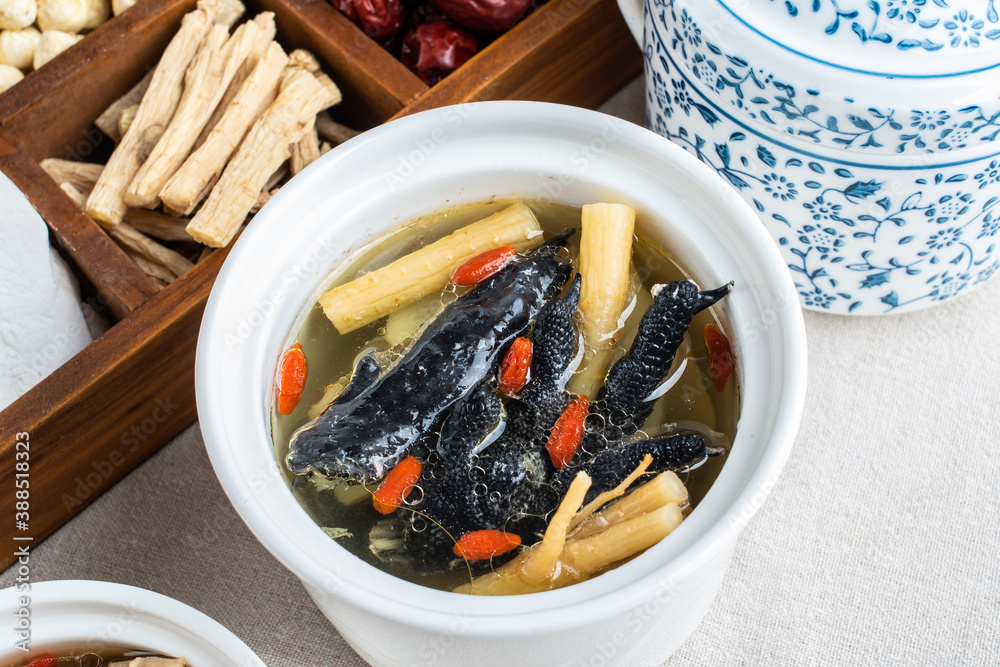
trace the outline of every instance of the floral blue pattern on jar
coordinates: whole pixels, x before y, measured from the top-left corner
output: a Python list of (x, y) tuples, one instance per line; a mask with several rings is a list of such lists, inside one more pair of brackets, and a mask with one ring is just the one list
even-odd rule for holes
[[(802, 93), (757, 69), (738, 55), (723, 53), (689, 17), (680, 19), (671, 0), (660, 0), (653, 6), (666, 26), (684, 25), (686, 32), (668, 29), (662, 34), (647, 22), (644, 54), (648, 93), (647, 126), (693, 153), (743, 196), (774, 237), (785, 259), (805, 307), (828, 312), (870, 314), (907, 311), (952, 298), (1000, 273), (996, 250), (1000, 229), (1000, 157), (995, 155), (940, 165), (911, 161), (910, 167), (859, 161), (856, 151), (836, 160), (807, 151), (811, 143), (779, 141), (788, 134), (860, 150), (874, 142), (899, 142), (898, 152), (948, 151), (952, 143), (993, 142), (1000, 133), (1000, 112), (970, 106), (958, 109), (868, 110), (866, 116), (825, 117), (820, 106), (801, 102)], [(926, 3), (892, 2), (893, 21), (919, 16)], [(685, 34), (699, 36), (698, 52)], [(720, 103), (718, 92), (730, 92), (726, 103)], [(746, 119), (764, 121), (763, 130)]]
[[(993, 107), (974, 104), (944, 108), (901, 109), (863, 105), (851, 99), (838, 100), (836, 107), (843, 112), (822, 111), (832, 107), (822, 99), (823, 81), (818, 81), (811, 87), (796, 86), (753, 64), (749, 54), (729, 53), (706, 37), (685, 9), (675, 10), (673, 0), (654, 0), (654, 12), (669, 12), (673, 28), (669, 37), (655, 35), (663, 47), (668, 47), (674, 61), (683, 66), (705, 94), (710, 95), (720, 107), (728, 105), (750, 118), (767, 124), (795, 138), (837, 148), (889, 154), (923, 154), (947, 152), (994, 141), (1000, 134), (1000, 89)], [(955, 13), (955, 30), (961, 30), (960, 16), (969, 16), (964, 10)], [(675, 76), (673, 82), (675, 89), (685, 84)], [(1000, 38), (1000, 28), (994, 36)]]
[[(790, 17), (798, 17), (806, 12), (823, 17), (827, 36), (849, 31), (860, 43), (875, 42), (893, 46), (902, 51), (913, 49), (935, 51), (943, 49), (973, 49), (981, 46), (982, 40), (1000, 40), (1000, 19), (993, 0), (980, 0), (977, 12), (964, 8), (954, 9), (947, 0), (875, 0), (856, 1), (846, 0), (770, 0), (775, 7), (781, 7)], [(899, 27), (905, 27), (906, 37), (898, 35)]]

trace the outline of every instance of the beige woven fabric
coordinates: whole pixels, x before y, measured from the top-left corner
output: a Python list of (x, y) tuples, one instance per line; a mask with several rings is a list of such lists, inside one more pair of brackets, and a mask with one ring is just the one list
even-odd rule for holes
[[(670, 667), (734, 665), (1000, 665), (1000, 334), (1000, 279), (967, 296), (926, 311), (906, 315), (865, 319), (806, 313), (811, 375), (802, 429), (784, 474), (765, 506), (742, 535), (718, 600), (691, 639), (666, 663)], [(158, 591), (198, 608), (226, 625), (251, 646), (270, 667), (353, 666), (364, 665), (308, 599), (300, 583), (267, 553), (235, 514), (212, 472), (197, 428), (193, 426), (32, 552), (33, 580), (78, 578), (117, 581)], [(605, 108), (637, 122), (642, 116), (642, 87), (636, 81)], [(0, 587), (12, 584), (11, 571), (0, 574)]]

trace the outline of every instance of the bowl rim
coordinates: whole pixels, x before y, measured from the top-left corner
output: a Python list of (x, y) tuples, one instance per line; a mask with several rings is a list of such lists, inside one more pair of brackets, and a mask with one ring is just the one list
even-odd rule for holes
[[(718, 521), (702, 533), (691, 547), (641, 578), (620, 580), (610, 575), (630, 570), (626, 567), (565, 589), (522, 596), (484, 599), (438, 591), (393, 578), (349, 554), (350, 558), (364, 566), (365, 582), (340, 577), (340, 565), (353, 566), (338, 555), (328, 555), (329, 560), (340, 559), (336, 573), (326, 569), (307, 551), (306, 536), (296, 544), (275, 537), (282, 529), (279, 518), (251, 490), (251, 482), (241, 477), (237, 459), (220, 416), (217, 354), (223, 348), (224, 327), (219, 321), (224, 295), (236, 295), (237, 286), (228, 285), (242, 257), (274, 240), (275, 226), (285, 203), (319, 185), (323, 174), (342, 164), (362, 164), (375, 148), (402, 142), (399, 137), (421, 136), (451, 114), (470, 112), (473, 127), (521, 122), (596, 131), (609, 119), (621, 124), (623, 145), (661, 164), (678, 164), (736, 219), (752, 249), (762, 257), (762, 275), (795, 294), (791, 278), (770, 236), (745, 202), (709, 168), (677, 146), (642, 127), (593, 111), (549, 103), (510, 101), (493, 101), (434, 109), (397, 119), (356, 137), (310, 166), (264, 207), (230, 252), (210, 295), (200, 331), (196, 362), (196, 391), (201, 428), (212, 465), (239, 514), (267, 549), (309, 586), (335, 578), (337, 584), (327, 591), (337, 600), (398, 624), (434, 632), (445, 631), (454, 617), (456, 600), (461, 599), (463, 612), (483, 621), (467, 634), (484, 637), (552, 632), (601, 620), (628, 609), (649, 596), (651, 582), (682, 578), (699, 566), (700, 555), (725, 548), (760, 506), (790, 454), (804, 406), (806, 370), (805, 330), (797, 296), (791, 306), (775, 314), (773, 329), (786, 345), (781, 352), (786, 363), (780, 385), (782, 400), (781, 417), (771, 430), (772, 442), (753, 464), (751, 472), (741, 479), (742, 489), (729, 505), (739, 509), (740, 525)], [(392, 578), (397, 597), (372, 593), (381, 577)], [(586, 590), (587, 599), (580, 601), (576, 590)], [(590, 604), (592, 597), (600, 597), (601, 604)]]
[[(99, 633), (112, 626), (122, 632), (106, 643), (127, 647), (132, 642), (141, 642), (143, 626), (122, 621), (123, 610), (138, 615), (186, 645), (198, 644), (211, 647), (232, 658), (232, 664), (248, 667), (264, 667), (263, 661), (233, 632), (208, 615), (176, 599), (144, 588), (108, 581), (68, 579), (30, 582), (24, 592), (16, 585), (0, 590), (0, 612), (9, 615), (20, 607), (19, 597), (29, 598), (33, 644), (38, 625), (46, 611), (57, 611), (61, 608), (70, 609), (73, 615), (79, 614), (72, 627), (54, 633), (46, 627), (42, 639), (47, 645), (99, 639)], [(149, 650), (169, 652), (169, 646), (151, 646)]]

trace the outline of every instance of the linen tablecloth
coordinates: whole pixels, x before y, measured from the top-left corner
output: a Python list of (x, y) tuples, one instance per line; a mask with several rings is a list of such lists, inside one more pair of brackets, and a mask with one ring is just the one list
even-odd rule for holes
[[(740, 536), (734, 558), (713, 608), (686, 644), (665, 664), (669, 667), (736, 665), (1000, 665), (1000, 358), (1000, 278), (959, 299), (913, 314), (860, 318), (806, 312), (810, 379), (801, 429), (785, 471), (760, 512)], [(189, 428), (32, 552), (32, 579), (98, 579), (144, 587), (176, 598), (216, 618), (248, 643), (269, 667), (356, 666), (364, 664), (316, 609), (299, 582), (258, 543), (233, 510), (213, 474), (196, 424)], [(643, 98), (638, 79), (607, 103), (602, 110), (641, 123)], [(12, 570), (0, 574), (0, 588), (13, 585)]]

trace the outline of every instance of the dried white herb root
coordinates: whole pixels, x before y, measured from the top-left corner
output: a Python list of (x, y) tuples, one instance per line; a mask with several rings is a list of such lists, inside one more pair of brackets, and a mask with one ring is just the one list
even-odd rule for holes
[(190, 214), (217, 180), (251, 125), (258, 119), (277, 96), (279, 78), (287, 63), (288, 59), (281, 47), (275, 42), (271, 42), (263, 56), (258, 60), (252, 72), (244, 82), (203, 144), (189, 156), (160, 192), (160, 198), (167, 207), (184, 214)]
[[(183, 163), (235, 75), (262, 35), (258, 23), (251, 21), (240, 25), (230, 39), (225, 25), (216, 25), (193, 62), (186, 76), (184, 94), (168, 128), (136, 175), (123, 197), (128, 206), (152, 208), (159, 204), (159, 194), (164, 185)], [(265, 35), (265, 40), (270, 42), (270, 35)]]
[[(107, 166), (48, 159), (41, 165), (66, 193), (118, 241), (157, 284), (165, 285), (192, 265), (185, 257), (147, 238), (146, 234), (166, 242), (199, 241), (209, 246), (200, 256), (228, 243), (252, 214), (279, 190), (283, 181), (318, 158), (322, 151), (315, 125), (317, 113), (340, 101), (341, 93), (310, 52), (299, 50), (288, 56), (275, 40), (276, 28), (273, 12), (263, 12), (229, 32), (246, 8), (239, 0), (199, 0), (197, 9), (185, 15), (156, 67), (146, 77), (104, 111), (94, 124), (118, 142)], [(22, 77), (18, 69), (10, 67), (12, 79)], [(115, 232), (123, 222), (128, 226), (119, 233)], [(193, 219), (188, 217), (201, 205)]]
[(201, 0), (197, 9), (184, 16), (181, 27), (166, 49), (157, 66), (131, 126), (112, 154), (105, 170), (87, 201), (86, 212), (102, 226), (112, 229), (120, 223), (127, 207), (123, 197), (126, 190), (164, 132), (181, 98), (185, 75), (201, 44), (208, 35), (215, 20), (218, 4), (217, 0)]
[[(116, 142), (120, 140), (123, 135), (119, 130), (122, 113), (129, 109), (137, 109), (150, 83), (154, 71), (150, 70), (141, 81), (131, 88), (128, 92), (113, 103), (95, 120), (95, 125)], [(134, 120), (134, 110), (132, 114)]]
[(198, 241), (212, 247), (223, 247), (234, 237), (256, 202), (269, 176), (290, 157), (291, 147), (309, 130), (326, 97), (323, 87), (312, 73), (299, 67), (288, 67), (284, 75), (277, 98), (250, 130), (236, 154), (229, 163), (205, 203), (192, 220), (187, 229), (190, 235)]

